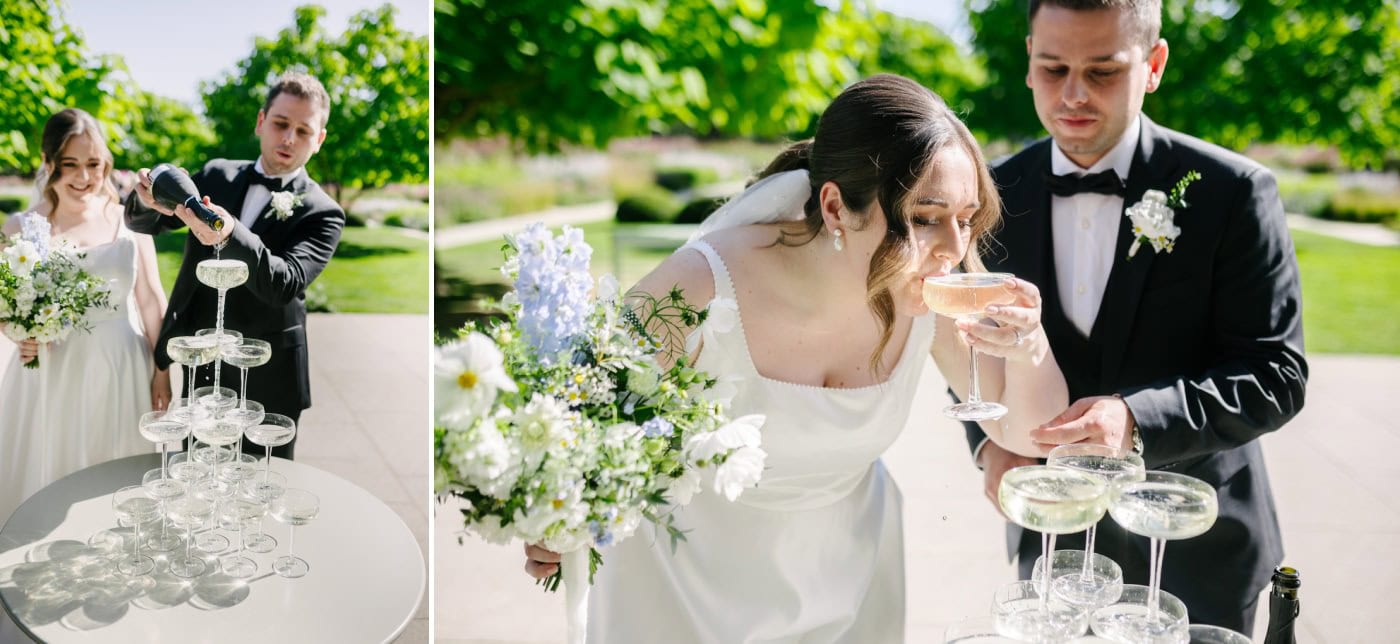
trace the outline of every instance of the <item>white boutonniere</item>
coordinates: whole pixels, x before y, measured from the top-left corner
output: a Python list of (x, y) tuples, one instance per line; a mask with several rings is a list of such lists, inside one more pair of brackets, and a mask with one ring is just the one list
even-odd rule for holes
[(1184, 192), (1191, 183), (1200, 178), (1200, 174), (1192, 169), (1177, 184), (1169, 196), (1158, 190), (1147, 190), (1140, 201), (1126, 209), (1125, 214), (1130, 220), (1133, 226), (1134, 241), (1127, 254), (1128, 259), (1133, 258), (1143, 243), (1147, 242), (1151, 244), (1155, 252), (1173, 252), (1175, 240), (1182, 230), (1174, 224), (1175, 208), (1185, 208), (1189, 205), (1184, 199)]
[(295, 193), (288, 191), (279, 191), (271, 193), (271, 214), (275, 215), (279, 221), (283, 221), (287, 219), (292, 215), (294, 208), (301, 206), (303, 203), (303, 193)]

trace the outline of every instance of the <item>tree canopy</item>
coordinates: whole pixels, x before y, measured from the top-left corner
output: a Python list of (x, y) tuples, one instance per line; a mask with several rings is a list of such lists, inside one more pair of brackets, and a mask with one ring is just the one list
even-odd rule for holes
[[(1144, 111), (1161, 124), (1237, 149), (1258, 141), (1337, 145), (1345, 158), (1356, 163), (1376, 163), (1400, 147), (1400, 9), (1393, 0), (1336, 0), (1323, 3), (1303, 0), (1224, 0), (1206, 3), (1187, 0), (1164, 0), (1162, 36), (1168, 41), (1170, 54), (1162, 86), (1145, 100)], [(974, 0), (970, 5), (976, 48), (987, 64), (987, 84), (972, 97), (976, 108), (968, 121), (980, 130), (1017, 140), (1042, 135), (1024, 79), (1027, 67), (1024, 38), (1027, 32), (1025, 0)]]
[(258, 38), (250, 55), (218, 79), (202, 83), (206, 115), (218, 141), (208, 155), (255, 159), (259, 152), (253, 129), (270, 85), (283, 71), (300, 70), (319, 78), (330, 96), (331, 107), (323, 149), (308, 162), (308, 171), (319, 180), (329, 182), (332, 191), (343, 206), (363, 189), (383, 186), (392, 182), (422, 182), (427, 180), (430, 135), (428, 88), (428, 39), (397, 28), (394, 8), (387, 4), (377, 9), (360, 12), (351, 18), (346, 31), (337, 38), (327, 34), (321, 23), (325, 9), (312, 5), (296, 8), (294, 23), (272, 39)]

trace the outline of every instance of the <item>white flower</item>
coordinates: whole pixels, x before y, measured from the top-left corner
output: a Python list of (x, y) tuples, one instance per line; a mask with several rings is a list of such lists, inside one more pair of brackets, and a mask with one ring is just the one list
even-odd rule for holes
[(628, 368), (627, 381), (628, 390), (640, 396), (649, 397), (657, 392), (661, 383), (661, 374), (659, 368), (654, 359), (649, 356), (639, 360)]
[(699, 394), (701, 398), (713, 404), (719, 405), (722, 410), (728, 410), (734, 397), (738, 394), (738, 383), (742, 381), (744, 377), (733, 374), (725, 374), (716, 379), (715, 384)]
[(761, 478), (767, 453), (756, 447), (745, 446), (734, 451), (719, 467), (715, 475), (714, 488), (716, 492), (722, 494), (730, 501), (735, 501), (745, 488), (753, 487)]
[(28, 276), (40, 259), (37, 247), (28, 240), (20, 240), (4, 249), (5, 258), (12, 272), (21, 276)]
[(605, 446), (616, 449), (624, 448), (633, 438), (641, 435), (642, 431), (641, 427), (633, 423), (627, 422), (612, 425), (606, 429), (603, 443)]
[(1174, 225), (1174, 210), (1167, 205), (1167, 194), (1157, 190), (1147, 190), (1144, 194), (1142, 200), (1127, 208), (1125, 214), (1130, 220), (1133, 226), (1134, 241), (1128, 252), (1128, 258), (1134, 257), (1144, 240), (1150, 242), (1156, 252), (1172, 252), (1175, 240), (1181, 232), (1180, 228)]
[(502, 432), (494, 419), (485, 419), (469, 430), (448, 429), (444, 437), (444, 448), (448, 456), (448, 461), (461, 481), (485, 493), (499, 499), (508, 499), (511, 491), (521, 474), (519, 448), (513, 445)]
[(563, 402), (550, 396), (535, 393), (525, 407), (511, 416), (511, 422), (514, 426), (519, 439), (526, 469), (534, 470), (548, 453), (562, 451), (572, 446), (576, 436), (567, 419), (568, 409)]
[(0, 318), (4, 318), (10, 315), (12, 311), (11, 305), (9, 304), (8, 299), (4, 297), (0, 297)]
[(494, 403), (498, 391), (516, 391), (516, 385), (505, 372), (503, 355), (492, 340), (479, 332), (472, 332), (465, 338), (447, 343), (437, 348), (434, 364), (436, 386), (435, 411), (439, 424), (448, 427), (469, 427), (478, 418), (486, 414)]
[(695, 493), (699, 491), (701, 486), (701, 477), (699, 471), (692, 467), (686, 467), (681, 476), (671, 481), (667, 494), (675, 504), (683, 506), (690, 503)]
[(743, 447), (758, 447), (761, 442), (760, 428), (766, 420), (766, 416), (759, 414), (751, 414), (736, 419), (714, 431), (697, 434), (690, 438), (686, 447), (686, 452), (692, 462), (699, 464), (709, 463), (715, 457)]
[(271, 213), (280, 221), (286, 220), (292, 215), (295, 208), (303, 204), (303, 195), (299, 193), (293, 193), (289, 191), (279, 191), (271, 193)]
[(709, 303), (707, 318), (687, 339), (686, 346), (686, 354), (694, 353), (702, 338), (706, 344), (711, 344), (719, 334), (728, 333), (735, 329), (739, 320), (738, 308), (735, 300), (727, 298), (715, 298)]
[(507, 545), (516, 535), (516, 530), (514, 526), (501, 527), (501, 517), (494, 515), (483, 515), (477, 522), (469, 525), (470, 530), (480, 536), (489, 543), (497, 545)]
[(614, 301), (617, 297), (620, 291), (620, 285), (618, 279), (611, 274), (605, 274), (598, 280), (597, 293), (597, 299), (601, 301), (608, 302)]

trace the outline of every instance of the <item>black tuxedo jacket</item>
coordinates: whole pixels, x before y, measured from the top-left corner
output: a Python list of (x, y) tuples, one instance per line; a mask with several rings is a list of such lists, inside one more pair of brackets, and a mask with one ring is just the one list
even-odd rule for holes
[[(1184, 600), (1193, 616), (1237, 610), (1255, 598), (1282, 557), (1281, 537), (1264, 462), (1256, 438), (1287, 423), (1303, 406), (1307, 369), (1303, 349), (1300, 285), (1296, 259), (1273, 175), (1254, 161), (1202, 141), (1156, 125), (1144, 115), (1137, 149), (1127, 179), (1125, 206), (1138, 202), (1148, 188), (1168, 192), (1191, 169), (1202, 176), (1186, 190), (1187, 208), (1176, 208), (1175, 223), (1181, 230), (1172, 253), (1158, 253), (1145, 243), (1131, 260), (1126, 259), (1132, 236), (1130, 220), (1121, 217), (1113, 263), (1099, 312), (1087, 339), (1071, 324), (1060, 307), (1053, 257), (1051, 199), (1042, 177), (1051, 170), (1051, 140), (1045, 139), (994, 165), (993, 172), (1004, 202), (1004, 223), (986, 260), (988, 270), (1009, 272), (1037, 284), (1043, 296), (1043, 326), (1067, 381), (1071, 400), (1098, 395), (1122, 394), (1140, 429), (1148, 468), (1186, 473), (1216, 486), (1219, 496), (1219, 519), (1209, 532), (1194, 539), (1168, 543), (1162, 587)], [(1127, 534), (1107, 517), (1100, 525), (1096, 550), (1123, 564), (1126, 583), (1147, 583), (1148, 538)], [(1009, 545), (1019, 544), (1023, 571), (1040, 555), (1039, 539), (1010, 525)], [(969, 444), (975, 448), (985, 436), (974, 424), (967, 424)], [(1082, 535), (1059, 542), (1071, 548)]]
[[(263, 403), (267, 411), (295, 416), (311, 405), (306, 338), (305, 288), (322, 272), (336, 250), (345, 221), (344, 211), (303, 171), (286, 188), (304, 198), (288, 219), (278, 221), (269, 204), (250, 229), (238, 223), (219, 257), (244, 261), (251, 271), (247, 282), (226, 292), (224, 327), (271, 343), (272, 357), (266, 365), (249, 370), (248, 398)], [(187, 238), (183, 262), (175, 282), (155, 352), (156, 364), (165, 369), (172, 363), (165, 349), (168, 339), (215, 326), (217, 291), (197, 281), (195, 270), (197, 262), (214, 256), (213, 249), (200, 243), (192, 235)], [(213, 160), (192, 177), (200, 192), (237, 218), (241, 211), (254, 165), (251, 161)], [(181, 219), (144, 208), (138, 198), (127, 201), (125, 219), (130, 230), (154, 235), (163, 230), (184, 227)], [(222, 384), (237, 388), (238, 371), (225, 364)]]

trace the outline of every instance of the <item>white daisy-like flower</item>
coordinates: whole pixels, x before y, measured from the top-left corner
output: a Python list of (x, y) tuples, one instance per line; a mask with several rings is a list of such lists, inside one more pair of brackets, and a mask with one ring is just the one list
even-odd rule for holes
[(731, 332), (737, 327), (739, 320), (737, 301), (727, 298), (715, 298), (710, 302), (706, 319), (687, 339), (686, 346), (686, 354), (694, 353), (701, 340), (708, 344), (712, 343), (718, 335)]
[(517, 387), (505, 371), (503, 354), (490, 338), (478, 332), (472, 332), (464, 338), (437, 347), (434, 361), (435, 381), (435, 410), (438, 422), (445, 427), (467, 427), (490, 410), (499, 391), (516, 391)]
[(29, 276), (40, 259), (37, 247), (29, 241), (22, 239), (4, 249), (5, 259), (12, 272), (20, 276)]

